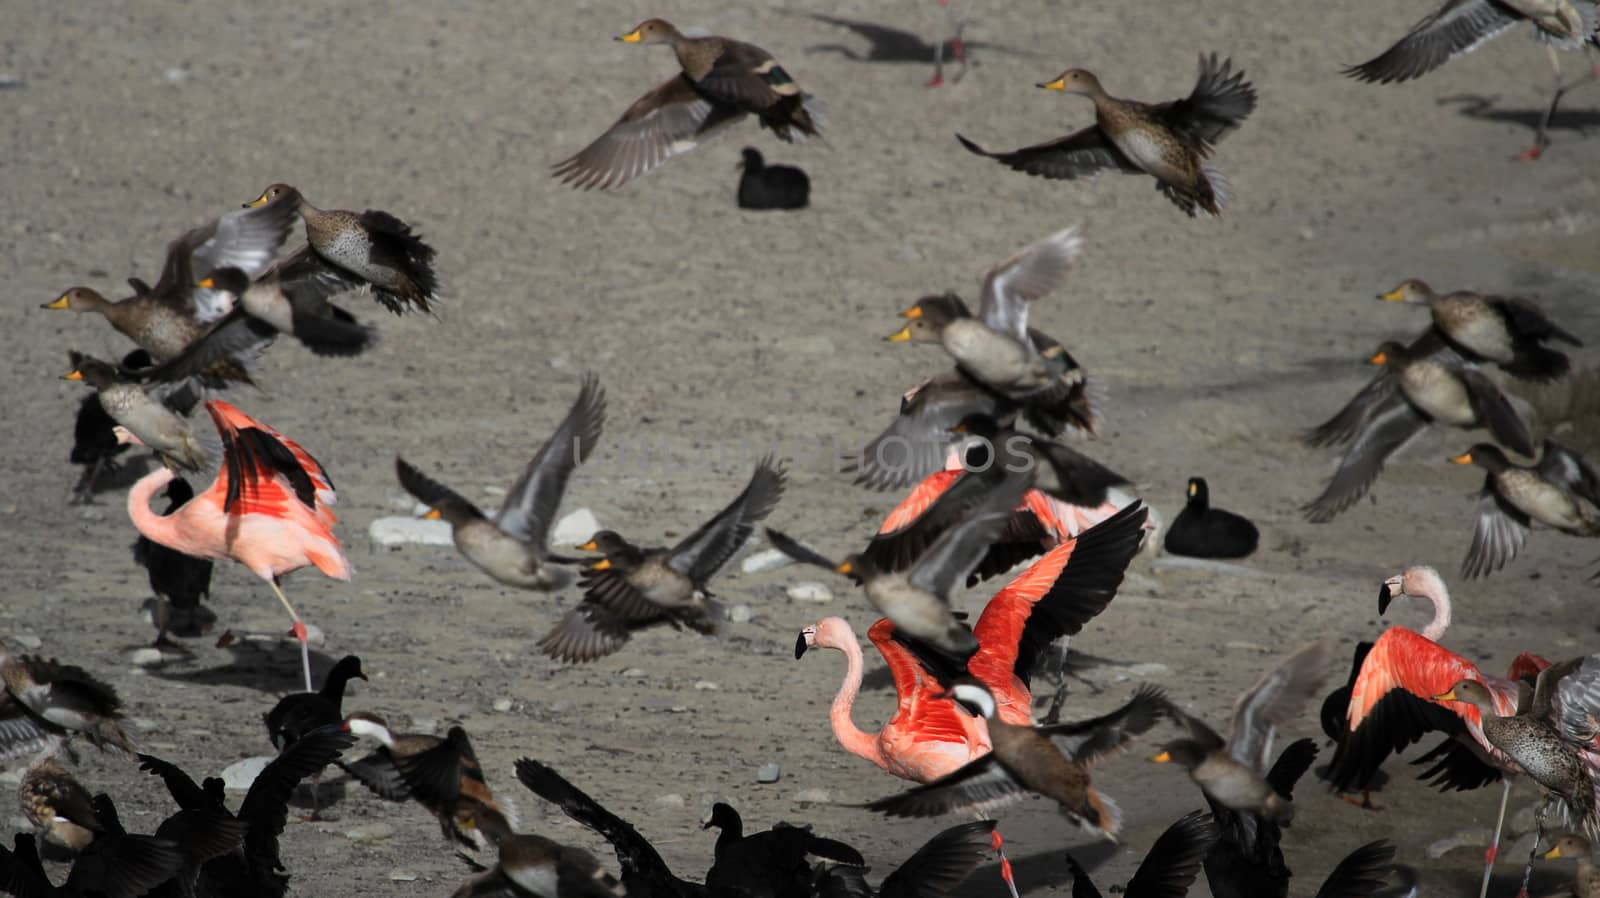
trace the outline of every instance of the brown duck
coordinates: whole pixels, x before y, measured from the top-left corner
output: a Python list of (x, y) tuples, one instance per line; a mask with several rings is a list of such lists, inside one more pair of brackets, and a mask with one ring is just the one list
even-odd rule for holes
[[(1069, 820), (1096, 835), (1113, 840), (1121, 824), (1116, 805), (1099, 795), (1090, 784), (1089, 766), (1124, 749), (1134, 737), (1150, 730), (1171, 707), (1158, 688), (1143, 687), (1129, 702), (1111, 713), (1090, 720), (1033, 727), (1006, 723), (997, 717), (997, 705), (989, 689), (976, 683), (964, 682), (954, 685), (950, 696), (973, 714), (986, 718), (993, 751), (938, 779), (896, 795), (864, 805), (871, 810), (897, 817), (927, 817), (967, 808), (985, 813), (1034, 793), (1055, 801)], [(1052, 739), (1058, 739), (1067, 745), (1066, 751)]]
[(329, 268), (326, 277), (371, 285), (376, 300), (395, 315), (410, 311), (433, 312), (433, 306), (440, 298), (440, 282), (433, 268), (435, 250), (421, 239), (406, 222), (385, 211), (371, 209), (361, 212), (320, 209), (310, 204), (295, 187), (278, 182), (266, 188), (256, 199), (245, 204), (248, 209), (280, 205), (300, 215), (305, 227), (307, 246), (288, 258), (297, 264), (308, 251)]
[(90, 794), (71, 774), (58, 758), (58, 746), (52, 746), (28, 767), (19, 783), (18, 798), (23, 813), (47, 845), (75, 854), (83, 850), (102, 830), (93, 807)]
[(1600, 471), (1580, 455), (1547, 438), (1538, 464), (1525, 467), (1512, 463), (1496, 445), (1476, 444), (1467, 452), (1449, 459), (1454, 464), (1476, 464), (1487, 472), (1476, 508), (1474, 533), (1471, 546), (1463, 564), (1463, 574), (1470, 578), (1494, 572), (1515, 558), (1526, 541), (1532, 521), (1580, 538), (1600, 536)]
[(1216, 54), (1201, 55), (1198, 81), (1188, 98), (1156, 105), (1113, 97), (1105, 91), (1097, 77), (1084, 69), (1072, 68), (1038, 87), (1086, 96), (1094, 102), (1097, 123), (1063, 138), (1009, 152), (989, 152), (958, 133), (957, 138), (971, 152), (997, 160), (1020, 172), (1052, 179), (1071, 180), (1092, 177), (1108, 171), (1151, 175), (1159, 181), (1157, 187), (1191, 218), (1201, 213), (1218, 216), (1230, 197), (1228, 182), (1219, 171), (1205, 162), (1217, 142), (1240, 126), (1257, 104), (1255, 88), (1225, 60), (1219, 64)]
[(56, 734), (82, 734), (99, 748), (114, 747), (133, 757), (134, 744), (121, 725), (121, 701), (114, 689), (79, 667), (31, 655), (13, 655), (0, 648), (0, 676), (6, 695), (19, 704), (39, 723)]
[(1377, 297), (1382, 301), (1427, 305), (1434, 328), (1454, 347), (1473, 360), (1493, 362), (1513, 376), (1529, 380), (1548, 381), (1563, 377), (1571, 368), (1566, 354), (1543, 345), (1555, 339), (1576, 347), (1584, 345), (1580, 339), (1553, 323), (1537, 303), (1526, 298), (1493, 296), (1467, 291), (1439, 294), (1427, 283), (1419, 279), (1409, 279)]
[(588, 662), (620, 650), (633, 631), (661, 624), (688, 626), (705, 635), (715, 633), (723, 612), (706, 590), (707, 583), (749, 539), (756, 524), (768, 516), (783, 496), (787, 477), (783, 466), (770, 456), (759, 462), (744, 490), (716, 516), (671, 548), (639, 548), (612, 531), (601, 531), (580, 549), (603, 552), (605, 557), (594, 562), (578, 584), (585, 589), (584, 600), (566, 614), (539, 643), (546, 656), (574, 662)]
[(393, 801), (414, 799), (436, 817), (446, 839), (477, 851), (498, 844), (511, 834), (514, 824), (490, 791), (467, 733), (460, 727), (452, 727), (445, 737), (392, 732), (381, 718), (367, 712), (355, 712), (346, 717), (345, 730), (355, 735), (371, 738), (381, 743), (379, 748), (364, 758), (339, 765), (380, 797)]
[(820, 134), (821, 114), (814, 101), (767, 51), (755, 45), (719, 36), (687, 37), (667, 21), (653, 17), (616, 40), (633, 44), (666, 44), (672, 47), (682, 71), (635, 101), (615, 124), (580, 152), (552, 167), (552, 175), (579, 189), (612, 189), (654, 169), (671, 157), (690, 151), (714, 133), (751, 114), (785, 142), (799, 142)]
[(162, 401), (149, 394), (145, 388), (127, 377), (122, 369), (72, 350), (68, 355), (72, 368), (62, 379), (82, 382), (96, 389), (102, 407), (113, 421), (125, 428), (143, 444), (158, 453), (164, 463), (176, 469), (199, 471), (220, 456), (220, 444), (206, 435), (197, 434), (186, 419)]
[(1550, 850), (1542, 855), (1546, 859), (1574, 859), (1578, 861), (1573, 883), (1570, 888), (1574, 898), (1600, 898), (1600, 869), (1595, 865), (1590, 841), (1582, 835), (1569, 834), (1558, 839)]
[[(187, 232), (169, 245), (161, 274), (154, 288), (142, 280), (129, 279), (135, 295), (113, 302), (89, 287), (71, 287), (42, 308), (96, 313), (105, 317), (114, 328), (148, 351), (155, 362), (160, 363), (176, 357), (207, 332), (213, 322), (228, 310), (215, 293), (196, 289), (196, 280), (221, 267), (238, 267), (254, 277), (269, 267), (286, 237), (292, 221), (292, 209), (278, 207), (236, 211)], [(236, 359), (220, 359), (202, 373), (207, 386), (224, 386), (229, 382), (252, 383), (244, 364)]]

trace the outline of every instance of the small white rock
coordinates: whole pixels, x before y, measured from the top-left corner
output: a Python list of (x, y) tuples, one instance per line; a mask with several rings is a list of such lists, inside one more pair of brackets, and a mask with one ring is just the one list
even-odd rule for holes
[[(20, 783), (27, 770), (27, 766), (23, 766), (10, 770), (0, 771), (0, 784), (11, 785), (16, 785)], [(24, 823), (22, 829), (30, 829), (33, 825), (30, 823)]]
[(788, 587), (786, 593), (791, 600), (815, 603), (824, 603), (831, 602), (834, 597), (831, 589), (821, 582), (815, 581), (804, 581)]
[(12, 637), (12, 640), (18, 644), (22, 648), (30, 650), (36, 650), (42, 647), (42, 641), (40, 637), (30, 634), (23, 634)]
[(588, 508), (579, 508), (561, 518), (555, 525), (550, 536), (550, 544), (557, 546), (574, 547), (588, 542), (596, 532), (603, 528), (596, 517)]
[(131, 663), (139, 667), (153, 667), (163, 665), (164, 657), (160, 649), (153, 647), (144, 647), (134, 651), (130, 657)]
[(495, 700), (492, 704), (493, 710), (500, 713), (506, 713), (512, 710), (513, 704), (512, 700), (508, 698), (501, 698)]
[(369, 526), (369, 538), (375, 545), (390, 546), (410, 544), (444, 546), (453, 545), (451, 524), (442, 520), (427, 520), (416, 517), (391, 516), (374, 519)]
[(758, 769), (755, 780), (759, 783), (768, 784), (777, 782), (781, 775), (781, 769), (779, 765), (775, 763), (770, 763), (762, 766)]
[(404, 870), (398, 869), (390, 872), (389, 877), (390, 881), (399, 882), (415, 882), (418, 878), (417, 874)]
[(782, 568), (792, 563), (792, 558), (775, 548), (769, 548), (750, 554), (741, 563), (741, 570), (745, 573), (758, 573)]
[(251, 757), (236, 762), (224, 768), (221, 775), (225, 788), (230, 791), (247, 791), (266, 765), (274, 760), (274, 757)]
[(627, 668), (621, 672), (620, 676), (630, 678), (641, 678), (647, 676), (646, 671), (640, 668)]
[(712, 681), (706, 680), (699, 680), (694, 683), (694, 689), (701, 691), (720, 691), (720, 685)]
[(687, 803), (681, 794), (673, 793), (669, 793), (658, 796), (655, 800), (655, 804), (661, 807), (672, 808), (683, 808)]
[(363, 843), (371, 843), (380, 841), (388, 838), (394, 834), (394, 827), (384, 822), (376, 822), (357, 825), (343, 831), (343, 835), (352, 841)]
[(753, 616), (753, 612), (750, 606), (746, 604), (741, 603), (730, 606), (727, 610), (728, 619), (732, 622), (737, 623), (746, 623), (752, 620)]
[(803, 790), (795, 794), (793, 800), (798, 803), (817, 804), (823, 804), (830, 803), (831, 799), (830, 793), (827, 789), (814, 788)]

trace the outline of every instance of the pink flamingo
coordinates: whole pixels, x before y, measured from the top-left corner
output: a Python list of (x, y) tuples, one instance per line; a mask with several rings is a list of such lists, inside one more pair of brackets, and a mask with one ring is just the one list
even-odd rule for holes
[(353, 570), (331, 528), (337, 521), (330, 509), (337, 497), (325, 469), (300, 445), (221, 400), (209, 400), (204, 404), (222, 438), (224, 460), (211, 486), (165, 517), (150, 510), (150, 499), (174, 478), (175, 472), (163, 466), (136, 481), (128, 497), (128, 511), (134, 525), (147, 539), (195, 558), (237, 561), (267, 583), (293, 619), (293, 633), (299, 642), (307, 691), (311, 691), (307, 628), (279, 586), (281, 575), (312, 565), (329, 577), (349, 581)]
[(1431, 715), (1421, 728), (1454, 730), (1456, 739), (1469, 744), (1477, 756), (1501, 775), (1503, 793), (1491, 847), (1486, 851), (1486, 864), (1479, 897), (1486, 895), (1503, 828), (1512, 777), (1523, 772), (1519, 766), (1484, 738), (1480, 709), (1469, 703), (1433, 701), (1463, 679), (1480, 683), (1489, 691), (1496, 716), (1513, 716), (1518, 708), (1518, 678), (1550, 666), (1546, 660), (1526, 652), (1515, 659), (1506, 680), (1482, 672), (1471, 662), (1436, 643), (1450, 622), (1449, 593), (1433, 568), (1417, 566), (1385, 582), (1385, 594), (1418, 595), (1433, 601), (1436, 615), (1422, 634), (1401, 626), (1389, 627), (1372, 646), (1352, 687), (1347, 717), (1346, 745), (1356, 746), (1374, 741), (1392, 746), (1417, 739), (1421, 733), (1414, 719), (1408, 727), (1397, 719), (1408, 716), (1402, 707), (1417, 707), (1408, 697), (1417, 699), (1446, 716)]

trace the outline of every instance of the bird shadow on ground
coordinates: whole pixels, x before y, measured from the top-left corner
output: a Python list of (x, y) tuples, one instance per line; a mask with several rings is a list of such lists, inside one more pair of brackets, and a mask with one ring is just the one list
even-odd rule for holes
[[(124, 493), (138, 480), (153, 468), (151, 455), (141, 455), (125, 460), (119, 460), (115, 468), (109, 467), (101, 471), (93, 484), (89, 494), (91, 499), (97, 499), (107, 493)], [(103, 503), (97, 500), (89, 504), (96, 505), (121, 505), (120, 496), (117, 501)]]
[[(891, 63), (934, 64), (941, 54), (945, 62), (954, 62), (958, 58), (955, 39), (945, 40), (941, 47), (912, 32), (881, 23), (837, 17), (819, 13), (804, 13), (808, 17), (819, 22), (848, 30), (869, 43), (865, 51), (843, 44), (828, 43), (808, 45), (805, 49), (806, 54), (833, 53), (852, 61), (866, 63)], [(1023, 57), (1043, 58), (1036, 53), (981, 41), (961, 41), (961, 47), (969, 56), (973, 52), (994, 52)], [(790, 15), (803, 15), (791, 10)]]
[[(1018, 894), (1042, 893), (1059, 894), (1070, 880), (1064, 861), (1065, 854), (1070, 852), (1082, 867), (1091, 873), (1117, 853), (1119, 847), (1104, 840), (1085, 845), (1038, 853), (1022, 857), (1009, 857)], [(949, 893), (950, 898), (993, 898), (998, 894), (1005, 894), (998, 862), (979, 867), (956, 889)], [(1108, 884), (1097, 883), (1104, 892)]]
[[(232, 656), (232, 662), (196, 670), (174, 671), (158, 668), (151, 671), (151, 676), (168, 681), (245, 687), (268, 693), (301, 692), (304, 687), (299, 648), (292, 642), (263, 645), (252, 640), (227, 646), (224, 650)], [(314, 683), (319, 683), (339, 659), (314, 649), (309, 653)]]
[[(1531, 131), (1536, 129), (1545, 111), (1544, 107), (1519, 109), (1501, 108), (1496, 106), (1499, 97), (1474, 94), (1458, 94), (1439, 98), (1435, 104), (1442, 106), (1457, 106), (1459, 114), (1465, 117), (1484, 121), (1519, 125)], [(1569, 107), (1558, 110), (1548, 127), (1549, 131), (1569, 131), (1586, 134), (1600, 126), (1600, 109)], [(1575, 95), (1581, 97), (1583, 88), (1577, 88), (1565, 98), (1570, 101)], [(1592, 90), (1600, 90), (1600, 85), (1596, 85)]]

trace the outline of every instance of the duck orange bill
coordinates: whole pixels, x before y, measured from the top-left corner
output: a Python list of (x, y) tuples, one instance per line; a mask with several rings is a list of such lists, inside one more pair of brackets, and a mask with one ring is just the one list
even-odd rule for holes
[(596, 571), (602, 571), (609, 570), (612, 566), (610, 559), (602, 559), (591, 564), (589, 569)]
[(74, 370), (61, 376), (61, 379), (72, 381), (81, 381), (83, 376), (80, 370), (74, 369)]
[(1542, 855), (1542, 859), (1558, 859), (1562, 857), (1561, 849), (1559, 845), (1556, 845), (1547, 852)]
[(949, 432), (952, 433), (963, 434), (968, 432), (968, 426), (963, 422), (959, 422), (949, 428)]
[(1379, 295), (1378, 298), (1383, 301), (1390, 302), (1401, 302), (1405, 300), (1406, 296), (1406, 291), (1402, 288), (1397, 288), (1388, 292)]
[(853, 563), (846, 561), (839, 564), (834, 568), (836, 572), (843, 575), (850, 575), (853, 571)]
[(1432, 697), (1436, 701), (1458, 701), (1453, 689), (1452, 689)]
[(1463, 465), (1472, 463), (1473, 459), (1471, 453), (1470, 452), (1450, 457), (1449, 456), (1448, 461), (1454, 464)]
[(250, 208), (259, 207), (265, 205), (269, 200), (270, 189), (263, 191), (257, 198), (244, 204), (244, 208)]
[(637, 28), (629, 33), (621, 35), (615, 38), (616, 41), (626, 43), (641, 43), (642, 36)]
[(907, 326), (894, 333), (884, 338), (885, 341), (893, 343), (908, 342), (911, 340), (911, 334), (910, 327)]
[(1066, 89), (1065, 79), (1059, 77), (1052, 81), (1037, 84), (1037, 87), (1044, 89), (1061, 91)]
[(1388, 360), (1387, 353), (1380, 351), (1371, 356), (1368, 360), (1371, 365), (1384, 365)]
[(907, 319), (920, 319), (923, 315), (923, 309), (919, 306), (913, 306), (903, 310), (899, 316)]
[(432, 508), (422, 515), (422, 519), (427, 520), (437, 520), (442, 518), (440, 511), (436, 508)]
[(214, 278), (208, 276), (200, 281), (196, 282), (196, 286), (205, 289), (215, 289), (215, 283)]
[(595, 540), (591, 539), (591, 540), (576, 547), (581, 551), (598, 551), (598, 547)]
[(1151, 761), (1157, 763), (1168, 763), (1172, 761), (1170, 753), (1166, 751), (1162, 751), (1162, 752), (1150, 758)]
[(68, 294), (62, 294), (60, 297), (50, 302), (41, 305), (41, 309), (64, 310), (69, 308), (69, 301)]

